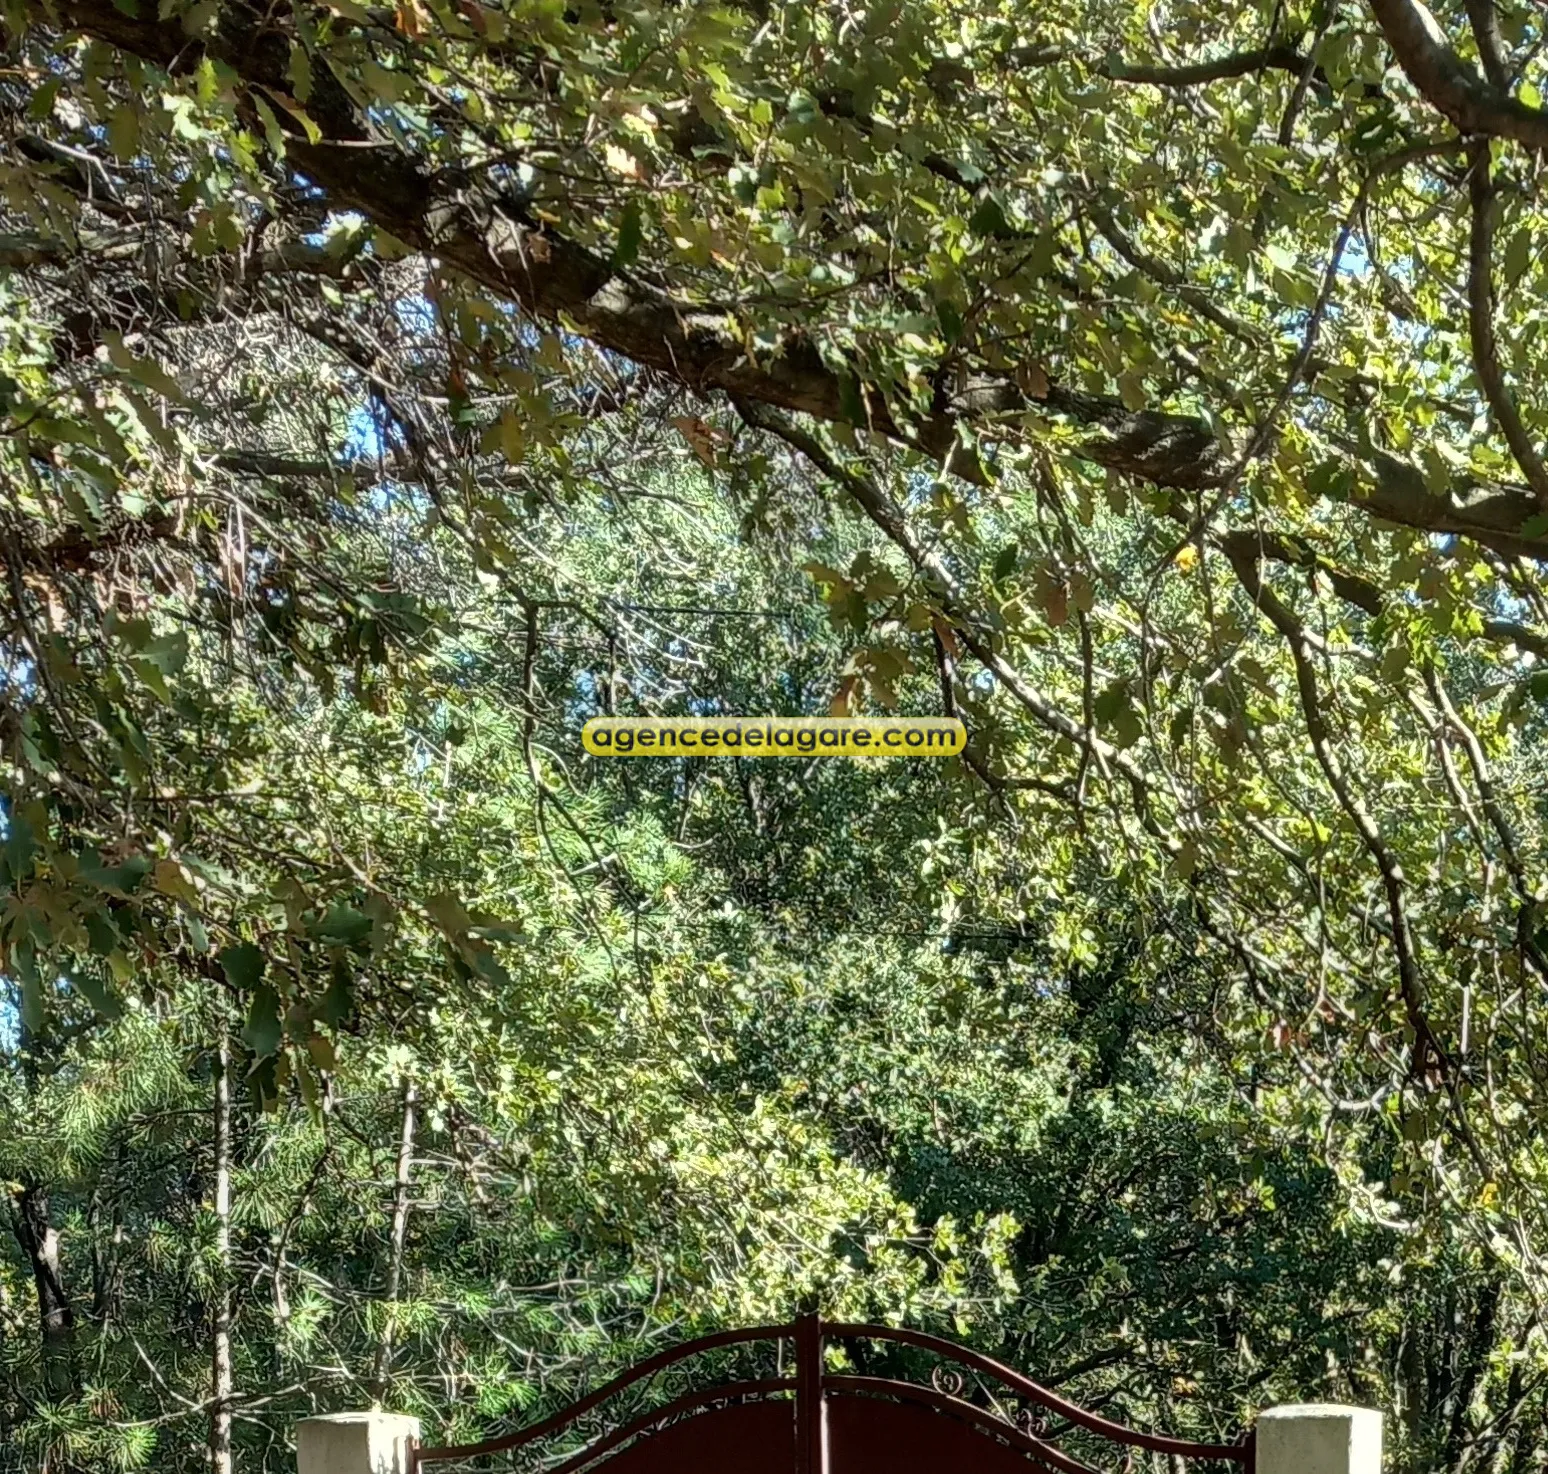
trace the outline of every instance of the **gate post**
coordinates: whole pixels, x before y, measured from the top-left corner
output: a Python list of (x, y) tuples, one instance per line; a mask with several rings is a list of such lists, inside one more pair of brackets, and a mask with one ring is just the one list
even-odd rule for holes
[(1264, 1410), (1256, 1421), (1254, 1474), (1381, 1474), (1382, 1448), (1382, 1414), (1374, 1410), (1336, 1404), (1303, 1404), (1274, 1407)]
[(298, 1474), (412, 1474), (411, 1448), (419, 1435), (419, 1420), (411, 1416), (376, 1411), (328, 1414), (303, 1419), (297, 1424), (296, 1443)]
[(796, 1474), (827, 1474), (826, 1413), (826, 1398), (823, 1386), (824, 1360), (822, 1323), (817, 1313), (800, 1315), (795, 1324), (796, 1359), (796, 1390), (795, 1411), (796, 1431), (795, 1464)]

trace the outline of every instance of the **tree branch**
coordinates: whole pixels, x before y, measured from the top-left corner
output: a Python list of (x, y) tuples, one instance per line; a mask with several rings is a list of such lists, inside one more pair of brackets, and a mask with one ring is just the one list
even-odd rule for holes
[(1392, 941), (1398, 968), (1400, 992), (1408, 1022), (1415, 1035), (1414, 1073), (1422, 1074), (1426, 1058), (1431, 1054), (1442, 1071), (1449, 1070), (1449, 1061), (1425, 1013), (1425, 991), (1406, 905), (1406, 878), (1379, 825), (1342, 769), (1327, 722), (1308, 633), (1291, 610), (1261, 579), (1257, 559), (1242, 549), (1229, 549), (1226, 554), (1243, 589), (1284, 640), (1292, 658), (1303, 717), (1315, 758), (1338, 802), (1376, 866), (1385, 892)]
[(1403, 72), (1425, 100), (1467, 134), (1485, 134), (1509, 138), (1531, 148), (1548, 148), (1548, 112), (1527, 106), (1486, 81), (1457, 55), (1422, 0), (1370, 0), (1370, 5)]
[[(1183, 65), (1126, 62), (1115, 56), (1107, 56), (1090, 66), (1094, 74), (1115, 82), (1166, 87), (1189, 87), (1275, 70), (1299, 76), (1307, 66), (1307, 57), (1291, 46), (1277, 45), (1233, 53), (1215, 59)], [(1042, 67), (1073, 59), (1071, 53), (1056, 47), (1030, 47), (1013, 50), (1008, 57), (1014, 67), (1024, 68)]]
[(1505, 53), (1494, 0), (1466, 0), (1467, 13), (1487, 79), (1491, 85), (1502, 92), (1508, 91), (1509, 81), (1505, 61)]
[(1495, 192), (1491, 177), (1490, 145), (1486, 139), (1476, 139), (1469, 146), (1469, 187), (1471, 210), (1468, 293), (1471, 346), (1475, 370), (1495, 418), (1517, 462), (1543, 509), (1548, 511), (1548, 471), (1523, 422), (1500, 363), (1494, 331), (1493, 253)]

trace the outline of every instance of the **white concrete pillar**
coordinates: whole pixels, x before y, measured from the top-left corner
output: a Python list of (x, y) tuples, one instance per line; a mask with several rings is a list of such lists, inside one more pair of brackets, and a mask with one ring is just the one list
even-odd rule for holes
[(1382, 1414), (1373, 1410), (1337, 1404), (1304, 1404), (1274, 1407), (1263, 1411), (1256, 1420), (1256, 1474), (1381, 1474), (1382, 1446)]
[(298, 1474), (409, 1474), (409, 1442), (419, 1437), (419, 1420), (411, 1416), (381, 1412), (346, 1412), (307, 1418), (297, 1423), (296, 1442)]

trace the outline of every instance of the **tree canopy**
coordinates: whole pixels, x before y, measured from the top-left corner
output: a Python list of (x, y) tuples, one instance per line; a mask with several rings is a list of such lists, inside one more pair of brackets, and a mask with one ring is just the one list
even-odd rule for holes
[[(1526, 3), (1327, 0), (1236, 4), (664, 3), (12, 0), (0, 21), (0, 707), (4, 1170), (15, 1255), (0, 1274), (1, 1438), (51, 1467), (281, 1467), (284, 1417), (381, 1398), (455, 1432), (516, 1416), (667, 1333), (810, 1303), (947, 1325), (1134, 1418), (1214, 1431), (1272, 1397), (1327, 1390), (1401, 1410), (1398, 1456), (1413, 1468), (1527, 1469), (1542, 1447), (1548, 1193), (1543, 748), (1548, 646), (1542, 216), (1544, 19)], [(959, 714), (971, 741), (951, 764), (588, 761), (577, 738), (588, 715), (880, 711)]]

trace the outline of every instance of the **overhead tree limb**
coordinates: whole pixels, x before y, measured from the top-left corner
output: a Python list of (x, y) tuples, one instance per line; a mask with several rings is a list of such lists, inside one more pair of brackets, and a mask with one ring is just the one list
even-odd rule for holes
[(1370, 0), (1370, 5), (1405, 75), (1427, 101), (1466, 134), (1486, 134), (1514, 140), (1530, 148), (1548, 148), (1548, 112), (1527, 106), (1484, 79), (1456, 53), (1422, 0)]
[[(858, 396), (807, 335), (791, 329), (772, 352), (754, 354), (722, 310), (694, 305), (613, 266), (606, 258), (527, 216), (521, 202), (456, 170), (426, 173), (394, 148), (339, 147), (371, 142), (370, 132), (332, 72), (318, 68), (307, 112), (324, 132), (317, 144), (296, 133), (285, 140), (291, 162), (342, 206), (354, 207), (382, 228), (545, 320), (562, 322), (602, 346), (698, 391), (713, 391), (830, 421), (847, 421)], [(1098, 433), (1072, 449), (1089, 462), (1166, 487), (1193, 490), (1219, 485), (1236, 458), (1203, 419), (1159, 411), (1130, 411), (1117, 401), (1055, 382), (1038, 399), (1030, 399), (1011, 378), (980, 375), (960, 386), (937, 413), (903, 423), (879, 391), (860, 391), (866, 427), (942, 460), (959, 442), (959, 422), (1014, 417), (1033, 412), (1057, 416)], [(59, 10), (67, 25), (166, 68), (187, 70), (203, 51), (228, 65), (250, 88), (288, 95), (289, 41), (233, 9), (222, 9), (214, 32), (192, 43), (177, 19), (159, 20), (151, 9), (132, 17), (108, 0), (65, 0)], [(1511, 556), (1548, 557), (1548, 538), (1524, 537), (1520, 527), (1537, 512), (1535, 499), (1506, 488), (1458, 487), (1435, 496), (1416, 469), (1393, 457), (1345, 445), (1371, 472), (1355, 504), (1388, 519), (1428, 531), (1466, 535)], [(957, 469), (971, 478), (976, 469), (968, 457)], [(284, 112), (281, 125), (300, 127)]]
[(1373, 617), (1382, 613), (1386, 603), (1386, 594), (1376, 583), (1340, 569), (1320, 557), (1311, 545), (1277, 534), (1246, 529), (1213, 535), (1210, 540), (1235, 567), (1239, 559), (1265, 558), (1292, 566), (1304, 567), (1326, 577), (1338, 595)]
[[(1107, 56), (1089, 65), (1094, 74), (1115, 82), (1163, 87), (1189, 87), (1272, 71), (1283, 71), (1299, 77), (1307, 67), (1308, 58), (1292, 46), (1276, 45), (1233, 53), (1206, 61), (1179, 65), (1126, 61), (1116, 56)], [(1072, 53), (1060, 46), (1015, 48), (1007, 57), (1014, 68), (1031, 68), (1049, 66), (1073, 59)]]
[(1384, 519), (1426, 532), (1466, 536), (1507, 555), (1542, 560), (1548, 559), (1548, 538), (1525, 535), (1521, 529), (1540, 513), (1536, 499), (1526, 488), (1483, 485), (1463, 480), (1439, 493), (1432, 491), (1418, 467), (1399, 457), (1372, 447), (1355, 447), (1346, 442), (1340, 445), (1365, 463), (1371, 478), (1357, 486), (1350, 497), (1353, 503)]

